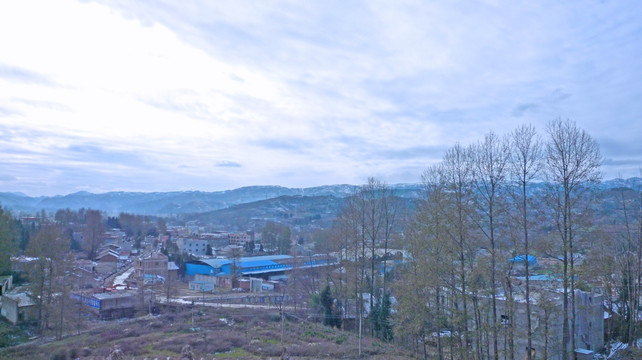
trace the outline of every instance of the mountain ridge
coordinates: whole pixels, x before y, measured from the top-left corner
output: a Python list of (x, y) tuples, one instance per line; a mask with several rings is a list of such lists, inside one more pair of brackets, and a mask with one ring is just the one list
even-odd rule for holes
[[(339, 198), (345, 198), (356, 192), (361, 186), (346, 184), (336, 184), (302, 188), (291, 188), (275, 185), (255, 185), (213, 192), (199, 191), (139, 192), (114, 191), (96, 194), (85, 191), (81, 191), (65, 195), (45, 196), (32, 197), (21, 193), (13, 192), (0, 192), (0, 205), (17, 213), (36, 213), (43, 209), (49, 212), (67, 208), (74, 210), (82, 208), (91, 208), (100, 210), (112, 215), (122, 212), (161, 216), (198, 213), (219, 210), (242, 204), (276, 198), (282, 196), (303, 196), (307, 197), (328, 196)], [(397, 196), (407, 198), (420, 198), (424, 186), (420, 183), (400, 183), (388, 185), (395, 191)], [(597, 188), (604, 189), (626, 187), (638, 189), (642, 188), (642, 178), (634, 177), (626, 179), (610, 179), (598, 184)]]

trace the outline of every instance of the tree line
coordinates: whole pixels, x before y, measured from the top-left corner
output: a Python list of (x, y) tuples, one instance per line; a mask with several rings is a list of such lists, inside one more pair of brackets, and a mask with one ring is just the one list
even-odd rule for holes
[[(557, 119), (548, 123), (542, 135), (531, 125), (522, 125), (503, 137), (489, 131), (479, 142), (466, 146), (457, 144), (446, 151), (440, 162), (428, 168), (422, 176), (425, 191), (414, 212), (401, 214), (396, 197), (390, 187), (376, 179), (371, 179), (353, 196), (347, 200), (332, 229), (330, 250), (337, 252), (342, 268), (327, 276), (335, 308), (329, 307), (328, 294), (324, 292), (325, 314), (332, 314), (337, 307), (343, 309), (342, 321), (355, 319), (354, 330), (392, 340), (392, 331), (381, 331), (381, 311), (386, 296), (394, 295), (396, 314), (386, 316), (385, 325), (390, 325), (397, 340), (423, 350), (426, 358), (435, 346), (438, 358), (493, 359), (513, 359), (521, 352), (530, 360), (533, 353), (517, 348), (519, 339), (524, 338), (528, 349), (535, 348), (546, 358), (556, 352), (565, 360), (575, 356), (572, 350), (582, 346), (576, 337), (578, 307), (575, 289), (603, 288), (607, 302), (619, 311), (618, 318), (609, 323), (609, 335), (627, 342), (640, 336), (637, 321), (640, 293), (642, 254), (642, 212), (640, 206), (641, 192), (622, 190), (619, 202), (610, 214), (596, 213), (596, 205), (606, 206), (594, 190), (601, 179), (602, 156), (597, 141), (573, 121)], [(551, 259), (558, 264), (549, 269), (549, 277), (560, 283), (559, 300), (557, 290), (533, 292), (531, 255)], [(404, 266), (395, 266), (395, 272), (386, 271), (392, 255), (387, 252), (391, 241), (410, 253)], [(517, 298), (525, 304), (525, 327), (515, 328)], [(514, 277), (518, 265), (523, 267), (523, 281)], [(553, 328), (561, 326), (561, 339), (553, 339)], [(601, 216), (617, 220), (595, 221)]]

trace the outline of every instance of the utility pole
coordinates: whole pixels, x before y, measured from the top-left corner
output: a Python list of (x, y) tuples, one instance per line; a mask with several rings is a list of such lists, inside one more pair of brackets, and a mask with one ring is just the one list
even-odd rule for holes
[(284, 312), (282, 307), (281, 309), (281, 345), (283, 348), (284, 334)]
[[(361, 357), (362, 351), (362, 314), (360, 311), (359, 316), (359, 336), (358, 349), (358, 353), (359, 357)], [(361, 300), (362, 306), (360, 307), (363, 307), (363, 303)]]
[(281, 357), (282, 359), (286, 357), (286, 349), (284, 345), (284, 315), (283, 300), (281, 303), (281, 342), (282, 352)]

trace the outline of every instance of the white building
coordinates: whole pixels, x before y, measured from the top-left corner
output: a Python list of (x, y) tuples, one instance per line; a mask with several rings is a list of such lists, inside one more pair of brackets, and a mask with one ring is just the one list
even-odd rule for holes
[(189, 254), (198, 255), (206, 255), (208, 242), (207, 240), (197, 239), (189, 239), (181, 238), (176, 241), (177, 246), (181, 252)]

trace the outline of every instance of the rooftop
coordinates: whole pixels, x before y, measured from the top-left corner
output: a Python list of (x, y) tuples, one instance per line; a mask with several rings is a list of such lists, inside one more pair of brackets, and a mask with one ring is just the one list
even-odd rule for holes
[(119, 291), (115, 292), (111, 292), (99, 293), (93, 295), (93, 297), (100, 300), (116, 298), (122, 298), (126, 297), (135, 296), (137, 292), (133, 291)]
[(21, 292), (23, 293), (13, 293), (5, 294), (4, 296), (10, 299), (15, 301), (18, 305), (20, 307), (27, 306), (31, 306), (36, 304), (32, 298), (25, 292)]
[[(242, 268), (273, 265), (278, 265), (273, 261), (293, 258), (289, 255), (267, 255), (265, 256), (242, 257), (237, 260), (238, 266)], [(212, 258), (208, 259), (202, 259), (193, 263), (202, 263), (210, 266), (214, 268), (220, 268), (225, 265), (233, 263), (235, 261), (228, 259), (223, 259)]]

